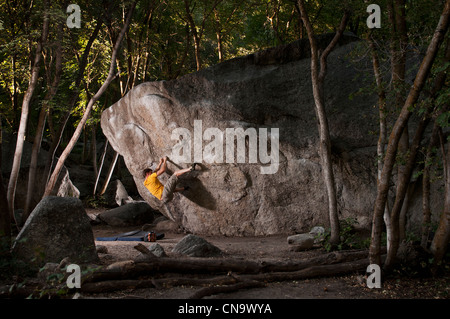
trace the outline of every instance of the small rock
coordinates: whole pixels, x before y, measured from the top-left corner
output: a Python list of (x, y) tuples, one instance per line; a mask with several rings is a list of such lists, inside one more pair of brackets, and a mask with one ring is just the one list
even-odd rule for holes
[(162, 246), (156, 243), (154, 244), (152, 244), (149, 248), (148, 246), (149, 251), (155, 255), (155, 256), (160, 257), (165, 257), (167, 256)]
[(356, 281), (358, 285), (365, 286), (366, 284), (367, 278), (363, 277), (365, 276), (358, 275), (360, 276), (356, 276)]
[(72, 298), (73, 299), (82, 299), (82, 297), (80, 293), (78, 292), (76, 292)]
[(193, 257), (214, 257), (221, 256), (222, 254), (221, 250), (217, 247), (211, 244), (204, 239), (194, 235), (190, 234), (181, 239), (175, 246), (172, 251), (175, 253), (179, 253)]
[(318, 236), (316, 235), (321, 235), (325, 233), (325, 231), (324, 227), (320, 226), (317, 226), (313, 227), (309, 233), (310, 234), (314, 235)]
[(97, 253), (107, 254), (108, 252), (108, 250), (106, 246), (102, 245), (96, 245), (96, 249)]
[(307, 250), (312, 248), (314, 244), (315, 236), (311, 234), (307, 233), (302, 233), (304, 234), (300, 234), (289, 236), (287, 240), (289, 245), (294, 245), (293, 249), (295, 249), (295, 251)]
[(58, 269), (63, 269), (69, 265), (71, 264), (70, 258), (68, 257), (64, 257), (66, 258), (63, 258), (60, 262), (58, 266)]
[(47, 262), (41, 269), (40, 269), (38, 274), (38, 278), (43, 281), (47, 281), (50, 277), (52, 275), (58, 272), (58, 263)]
[(324, 227), (320, 226), (314, 226), (309, 233), (310, 234), (314, 236), (315, 238), (314, 242), (315, 244), (320, 243), (324, 240), (325, 231)]

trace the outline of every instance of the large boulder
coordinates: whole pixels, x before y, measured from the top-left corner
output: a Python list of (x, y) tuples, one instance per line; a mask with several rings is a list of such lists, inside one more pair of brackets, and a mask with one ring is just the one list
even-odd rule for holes
[(15, 240), (12, 250), (15, 257), (21, 260), (29, 262), (35, 265), (41, 266), (48, 262), (58, 263), (67, 256), (72, 263), (94, 263), (98, 261), (93, 233), (89, 220), (81, 201), (77, 198), (49, 196), (44, 198), (35, 208), (32, 212)]
[[(123, 98), (102, 113), (101, 126), (112, 147), (123, 156), (126, 165), (133, 176), (140, 194), (151, 206), (192, 233), (216, 235), (264, 235), (282, 233), (299, 233), (307, 231), (314, 225), (328, 225), (328, 205), (320, 162), (318, 132), (311, 86), (309, 47), (308, 40), (301, 40), (288, 45), (233, 59), (174, 80), (143, 83), (135, 87)], [(347, 35), (329, 56), (328, 72), (325, 83), (325, 98), (332, 141), (333, 168), (335, 172), (340, 218), (355, 217), (361, 228), (370, 228), (376, 190), (376, 135), (370, 133), (377, 130), (376, 95), (353, 94), (366, 85), (361, 79), (368, 77), (349, 61), (349, 55), (357, 43), (353, 37)], [(189, 166), (192, 162), (200, 162), (201, 169), (180, 177), (180, 186), (189, 185), (189, 191), (177, 193), (171, 202), (163, 204), (150, 194), (143, 184), (142, 170), (157, 162), (162, 156), (168, 156), (168, 174), (161, 175), (161, 181), (165, 182), (173, 171)], [(319, 42), (322, 46), (330, 41), (330, 35), (325, 35)], [(242, 141), (245, 154), (239, 152)]]

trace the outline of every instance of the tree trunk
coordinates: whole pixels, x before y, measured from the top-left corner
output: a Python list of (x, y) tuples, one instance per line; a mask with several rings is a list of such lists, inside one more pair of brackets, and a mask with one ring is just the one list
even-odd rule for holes
[(198, 35), (197, 28), (191, 14), (191, 11), (189, 7), (189, 1), (186, 0), (184, 1), (185, 5), (185, 10), (187, 19), (189, 24), (192, 31), (192, 35), (194, 40), (194, 48), (196, 63), (197, 70), (198, 72), (201, 68), (200, 49), (200, 45), (201, 37)]
[(372, 235), (370, 249), (370, 263), (381, 265), (380, 250), (381, 244), (382, 218), (385, 208), (391, 175), (395, 161), (399, 141), (405, 127), (411, 114), (410, 108), (416, 103), (431, 69), (440, 46), (443, 42), (444, 36), (448, 29), (450, 10), (450, 0), (447, 0), (444, 7), (442, 14), (434, 34), (421, 65), (418, 71), (413, 85), (392, 130), (387, 147), (381, 178), (379, 181), (373, 216)]
[[(4, 187), (3, 182), (2, 174), (0, 174), (0, 254), (1, 256), (3, 240), (6, 241), (10, 246), (11, 240), (11, 221), (9, 211), (6, 194), (6, 191)], [(1, 164), (0, 167), (1, 169)]]
[(449, 144), (447, 153), (443, 155), (443, 161), (445, 170), (444, 174), (445, 178), (445, 198), (444, 209), (441, 215), (439, 224), (430, 247), (430, 249), (434, 256), (434, 265), (440, 265), (447, 250), (448, 245), (450, 238), (450, 146)]
[(408, 213), (410, 206), (411, 200), (416, 188), (417, 181), (413, 181), (415, 182), (410, 182), (408, 186), (407, 185), (407, 190), (404, 198), (403, 205), (400, 212), (399, 219), (399, 241), (400, 243), (405, 240), (407, 239), (406, 233), (406, 229), (408, 217)]
[(330, 243), (334, 245), (338, 243), (340, 239), (336, 189), (334, 175), (332, 166), (331, 143), (327, 117), (323, 97), (323, 89), (327, 66), (327, 57), (337, 44), (345, 29), (349, 16), (347, 12), (345, 12), (335, 36), (323, 53), (319, 57), (319, 51), (312, 26), (309, 19), (303, 0), (298, 0), (298, 4), (301, 14), (301, 18), (306, 28), (308, 34), (311, 50), (311, 74), (313, 94), (315, 103), (315, 109), (318, 120), (320, 143), (320, 151), (321, 161), (325, 185), (327, 190), (329, 219), (331, 230)]
[(7, 192), (8, 203), (10, 214), (14, 214), (14, 204), (16, 187), (20, 168), (24, 144), (29, 110), (31, 99), (38, 81), (39, 76), (41, 55), (42, 48), (47, 39), (49, 31), (49, 20), (48, 5), (47, 1), (44, 1), (45, 13), (41, 37), (37, 44), (35, 57), (31, 72), (31, 76), (28, 87), (23, 99), (21, 115), (14, 158)]
[(377, 173), (378, 171), (377, 178), (380, 179), (382, 170), (384, 153), (387, 138), (386, 119), (387, 116), (386, 111), (386, 95), (381, 74), (379, 58), (376, 46), (374, 40), (369, 36), (368, 38), (369, 46), (371, 50), (372, 60), (372, 64), (377, 87), (378, 100), (379, 120), (379, 136), (377, 146), (377, 168), (378, 166)]
[[(406, 214), (405, 210), (407, 210), (408, 206), (409, 193), (413, 191), (413, 185), (410, 185), (410, 181), (423, 135), (426, 128), (430, 120), (430, 116), (434, 110), (435, 106), (433, 101), (422, 116), (422, 118), (418, 126), (411, 146), (409, 150), (404, 150), (405, 154), (409, 154), (405, 164), (399, 171), (397, 185), (397, 191), (394, 206), (391, 213), (392, 229), (393, 233), (390, 248), (388, 251), (385, 264), (385, 268), (388, 268), (392, 266), (395, 260), (396, 254), (401, 241), (405, 236), (404, 224), (401, 217), (403, 211), (404, 216)], [(445, 72), (441, 72), (436, 78), (431, 94), (433, 100), (436, 98), (436, 94), (441, 90), (445, 83), (446, 76)], [(444, 62), (446, 62), (450, 59), (449, 52), (449, 47), (447, 43), (446, 52)], [(406, 128), (405, 130), (401, 139), (404, 139)]]
[[(68, 107), (68, 109), (60, 122), (60, 125), (57, 132), (51, 129), (52, 135), (52, 143), (49, 151), (47, 160), (44, 171), (44, 175), (47, 185), (50, 178), (50, 173), (53, 166), (53, 161), (56, 154), (57, 149), (60, 144), (63, 134), (64, 130), (73, 108), (78, 98), (79, 94), (79, 89), (83, 76), (85, 70), (87, 65), (89, 53), (93, 43), (97, 37), (102, 25), (103, 25), (103, 20), (99, 19), (94, 30), (87, 43), (82, 55), (81, 60), (79, 64), (77, 77), (75, 81), (74, 90), (72, 93)], [(50, 123), (51, 116), (49, 116), (49, 126), (51, 127)]]
[(409, 157), (406, 164), (403, 169), (401, 174), (398, 179), (396, 198), (394, 204), (391, 214), (392, 228), (392, 236), (385, 263), (385, 268), (391, 267), (394, 263), (397, 252), (400, 242), (400, 221), (399, 217), (405, 200), (413, 170), (416, 162), (416, 158), (423, 135), (424, 132), (430, 120), (427, 113), (425, 115), (425, 119), (422, 119), (419, 124), (409, 153)]
[(218, 42), (217, 45), (218, 54), (219, 62), (220, 63), (224, 61), (223, 55), (223, 51), (222, 36), (220, 32), (221, 31), (217, 31), (216, 33), (217, 41)]
[(178, 78), (182, 70), (188, 55), (189, 50), (190, 46), (191, 37), (190, 36), (189, 25), (187, 22), (185, 27), (186, 33), (186, 41), (185, 48), (182, 59), (181, 60), (178, 67), (177, 71), (175, 71), (173, 79), (174, 78)]
[[(387, 4), (389, 20), (392, 29), (390, 38), (391, 70), (391, 79), (393, 87), (394, 95), (395, 110), (400, 110), (404, 102), (403, 86), (405, 82), (406, 60), (406, 50), (408, 41), (405, 12), (405, 0), (389, 0)], [(393, 246), (394, 250), (398, 245), (399, 236), (398, 232), (399, 214), (392, 216), (393, 212), (385, 211), (384, 218), (386, 226), (387, 242), (388, 252)], [(406, 125), (400, 139), (397, 152), (401, 158), (406, 158), (409, 145), (408, 123)], [(405, 174), (405, 167), (402, 163), (397, 164), (398, 177)], [(403, 185), (397, 185), (396, 193), (399, 193), (400, 189)]]
[[(377, 182), (381, 179), (381, 175), (383, 166), (383, 160), (385, 152), (385, 148), (387, 139), (387, 124), (386, 117), (387, 119), (386, 106), (386, 92), (383, 83), (378, 52), (374, 39), (369, 35), (368, 39), (369, 46), (371, 50), (373, 71), (377, 87), (378, 100), (379, 120), (379, 136), (377, 144)], [(391, 224), (390, 211), (388, 203), (386, 202), (385, 210), (383, 215), (383, 219), (386, 226), (386, 229), (390, 230), (392, 226)], [(388, 250), (389, 247), (391, 231), (387, 231), (387, 236)]]
[(44, 197), (50, 195), (55, 185), (63, 165), (81, 134), (82, 129), (90, 115), (90, 113), (95, 103), (106, 90), (109, 85), (115, 77), (115, 63), (119, 48), (125, 33), (129, 26), (134, 9), (136, 5), (136, 0), (131, 6), (125, 24), (122, 29), (114, 46), (111, 58), (111, 62), (109, 72), (107, 78), (101, 87), (97, 92), (90, 100), (87, 106), (84, 114), (81, 120), (76, 129), (74, 134), (66, 147), (60, 157), (51, 176), (47, 186), (44, 193)]
[(93, 195), (94, 197), (96, 194), (96, 192), (98, 185), (101, 173), (103, 167), (106, 154), (107, 149), (109, 142), (107, 139), (106, 140), (103, 153), (102, 154), (100, 161), (100, 166), (97, 173), (96, 181), (94, 186)]
[(220, 18), (217, 9), (214, 9), (215, 20), (214, 23), (215, 30), (217, 41), (217, 46), (219, 62), (219, 63), (224, 61), (223, 52), (222, 33), (222, 32), (220, 24)]
[[(48, 76), (49, 84), (48, 92), (44, 98), (42, 107), (40, 111), (39, 117), (32, 149), (29, 172), (27, 189), (27, 193), (24, 211), (23, 220), (27, 219), (33, 208), (31, 205), (31, 200), (36, 188), (35, 182), (36, 176), (38, 158), (45, 126), (46, 118), (48, 111), (48, 103), (56, 94), (60, 80), (62, 68), (62, 48), (63, 28), (64, 24), (60, 23), (58, 31), (58, 37), (56, 45), (55, 70), (55, 74), (52, 82), (50, 84), (50, 76)], [(48, 67), (50, 70), (51, 66)]]
[[(4, 187), (2, 173), (1, 175), (2, 169), (2, 155), (1, 157), (2, 151), (2, 118), (0, 114), (0, 246), (3, 240), (7, 242), (9, 247), (11, 240), (11, 220), (9, 212), (6, 190)], [(1, 252), (1, 245), (0, 247), (0, 254)]]
[(431, 219), (430, 196), (430, 173), (432, 153), (433, 148), (437, 142), (439, 126), (437, 122), (435, 121), (433, 128), (431, 137), (428, 145), (424, 163), (422, 186), (422, 203), (423, 215), (421, 237), (421, 246), (426, 250), (428, 247), (428, 240), (431, 228)]
[(203, 13), (201, 26), (199, 28), (199, 32), (197, 32), (197, 27), (193, 18), (191, 10), (189, 7), (190, 3), (189, 0), (184, 0), (186, 17), (189, 25), (192, 31), (194, 42), (194, 47), (195, 55), (197, 70), (198, 72), (202, 67), (200, 55), (200, 43), (203, 36), (203, 33), (205, 29), (205, 23), (209, 17), (214, 11), (215, 9), (223, 0), (216, 0), (212, 1), (211, 9), (208, 13), (206, 10), (206, 6)]
[(95, 124), (93, 125), (92, 126), (92, 132), (91, 145), (92, 163), (94, 171), (94, 173), (97, 177), (98, 173), (97, 160), (97, 141), (96, 137), (97, 125)]
[(17, 76), (16, 67), (17, 55), (13, 53), (12, 59), (12, 63), (13, 79), (12, 83), (13, 87), (12, 100), (13, 112), (14, 114), (12, 126), (14, 132), (17, 128), (17, 118), (18, 100), (18, 93)]
[(100, 192), (100, 195), (102, 195), (105, 193), (108, 186), (110, 180), (114, 171), (117, 161), (119, 157), (119, 153), (117, 152), (115, 152), (112, 162), (111, 162), (109, 170), (107, 174), (106, 179), (102, 188)]

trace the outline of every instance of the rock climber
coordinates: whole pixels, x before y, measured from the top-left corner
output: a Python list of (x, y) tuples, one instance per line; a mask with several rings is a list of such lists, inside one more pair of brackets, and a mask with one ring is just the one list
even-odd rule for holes
[(175, 192), (180, 192), (188, 189), (190, 187), (176, 187), (178, 183), (178, 177), (188, 172), (194, 171), (197, 163), (192, 164), (191, 167), (175, 171), (164, 186), (157, 177), (166, 172), (167, 166), (167, 156), (163, 157), (165, 158), (161, 158), (158, 165), (152, 165), (152, 167), (148, 168), (143, 171), (144, 183), (145, 187), (149, 190), (151, 194), (160, 200), (164, 203), (170, 202), (173, 198)]

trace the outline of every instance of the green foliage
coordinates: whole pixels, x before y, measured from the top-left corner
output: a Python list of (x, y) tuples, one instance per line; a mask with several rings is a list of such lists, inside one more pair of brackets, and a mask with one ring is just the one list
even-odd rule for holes
[[(55, 265), (48, 264), (39, 269), (38, 277), (40, 278), (42, 282), (41, 287), (31, 294), (27, 299), (46, 299), (71, 298), (72, 293), (77, 290), (76, 288), (72, 289), (68, 288), (67, 283), (67, 279), (69, 275), (67, 271), (67, 266), (60, 268)], [(102, 267), (90, 266), (83, 266), (83, 270), (81, 272), (81, 277), (85, 278)]]
[[(37, 268), (30, 264), (18, 259), (15, 255), (11, 253), (11, 242), (4, 237), (0, 237), (0, 281), (8, 281), (15, 277), (20, 278), (31, 277), (36, 274)], [(24, 238), (19, 242), (25, 242), (29, 239)]]
[(107, 206), (107, 202), (105, 198), (102, 196), (97, 195), (95, 196), (90, 196), (85, 199), (85, 203), (86, 207), (92, 208), (96, 209), (95, 208), (105, 207)]
[(337, 245), (333, 245), (329, 242), (331, 235), (330, 229), (327, 229), (323, 235), (319, 235), (322, 241), (322, 244), (326, 251), (338, 250), (359, 249), (368, 248), (370, 244), (370, 238), (365, 238), (359, 235), (355, 230), (355, 226), (359, 222), (354, 218), (350, 217), (339, 221), (340, 225), (340, 241)]

